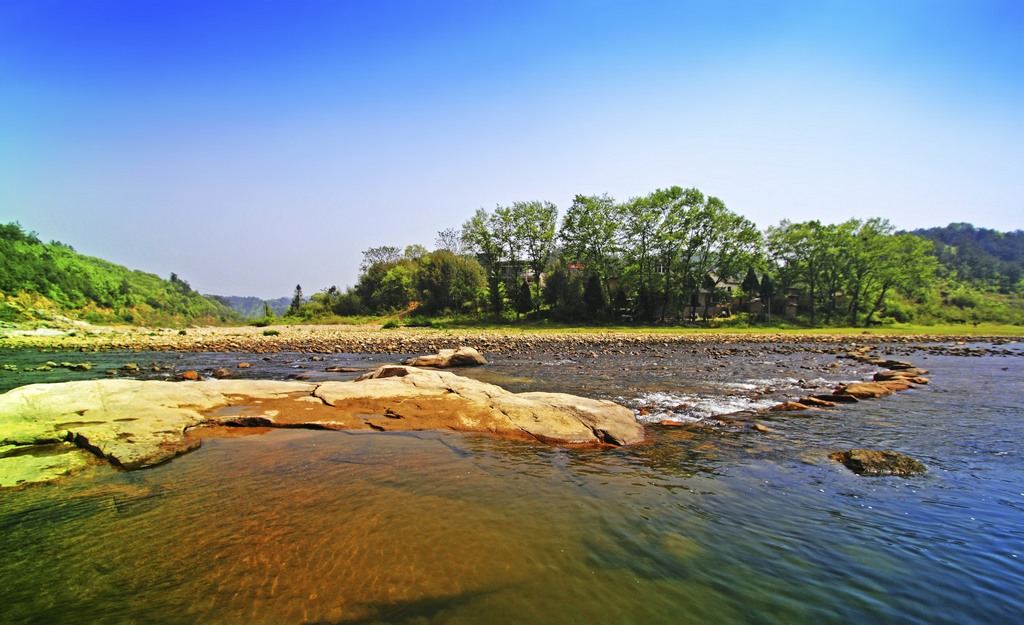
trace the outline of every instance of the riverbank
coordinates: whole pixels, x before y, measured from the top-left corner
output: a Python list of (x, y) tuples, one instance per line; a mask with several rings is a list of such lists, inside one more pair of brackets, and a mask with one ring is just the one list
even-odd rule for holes
[(555, 352), (569, 350), (586, 352), (627, 354), (634, 351), (683, 346), (726, 346), (730, 344), (814, 345), (844, 349), (859, 345), (888, 344), (965, 346), (969, 343), (991, 345), (993, 349), (1024, 341), (1024, 334), (953, 333), (947, 328), (931, 333), (901, 333), (882, 329), (860, 330), (793, 330), (735, 331), (677, 328), (642, 328), (614, 329), (592, 328), (486, 328), (482, 329), (384, 328), (369, 326), (280, 325), (260, 328), (248, 326), (190, 328), (186, 330), (91, 326), (67, 331), (51, 330), (9, 332), (0, 342), (1, 347), (65, 351), (103, 351), (107, 350), (270, 353), (283, 352), (377, 354), (432, 353), (439, 349), (468, 344), (486, 353), (501, 355), (530, 353), (534, 351)]

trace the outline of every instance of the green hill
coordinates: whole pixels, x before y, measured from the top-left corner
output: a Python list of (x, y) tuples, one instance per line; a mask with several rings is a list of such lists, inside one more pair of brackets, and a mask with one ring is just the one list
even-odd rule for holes
[(935, 246), (935, 254), (939, 261), (957, 280), (979, 287), (993, 289), (1005, 294), (1024, 291), (1024, 231), (1003, 232), (977, 227), (967, 223), (954, 223), (944, 227), (916, 230), (911, 233), (931, 240)]
[(191, 289), (188, 283), (174, 274), (165, 280), (156, 275), (134, 270), (97, 258), (79, 254), (71, 247), (60, 242), (43, 243), (34, 232), (27, 232), (16, 222), (0, 226), (0, 322), (26, 322), (51, 319), (55, 314), (96, 323), (127, 323), (145, 325), (180, 325), (192, 323), (206, 324), (238, 320), (238, 316), (226, 306)]
[(283, 297), (270, 300), (263, 300), (257, 297), (249, 296), (230, 296), (210, 295), (209, 297), (223, 304), (240, 315), (247, 320), (263, 318), (266, 314), (267, 307), (277, 316), (284, 315), (291, 303), (292, 297)]

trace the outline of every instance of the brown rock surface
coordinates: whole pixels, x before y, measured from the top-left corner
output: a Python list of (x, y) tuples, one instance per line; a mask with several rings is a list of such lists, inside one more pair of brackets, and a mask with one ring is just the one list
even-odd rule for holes
[(834, 396), (851, 396), (860, 399), (870, 399), (882, 397), (892, 394), (896, 389), (889, 386), (889, 383), (879, 382), (855, 382), (847, 385), (835, 391)]
[(456, 349), (442, 349), (436, 354), (407, 359), (404, 364), (419, 367), (444, 368), (486, 365), (487, 361), (475, 348), (461, 346)]
[(643, 439), (643, 431), (630, 410), (608, 401), (595, 400), (557, 393), (527, 393), (513, 394), (497, 386), (476, 381), (446, 372), (426, 370), (405, 366), (384, 366), (351, 382), (325, 382), (317, 388), (315, 395), (331, 406), (353, 414), (383, 415), (364, 419), (370, 427), (381, 430), (448, 429), (497, 433), (518, 438), (534, 438), (547, 442), (632, 444)]
[[(389, 365), (351, 382), (308, 383), (249, 380), (210, 380), (197, 384), (113, 379), (30, 385), (0, 395), (0, 449), (71, 443), (128, 470), (156, 465), (199, 446), (200, 438), (189, 431), (200, 426), (305, 427), (327, 429), (425, 430), (434, 429), (494, 433), (510, 437), (555, 443), (630, 444), (643, 440), (643, 430), (631, 411), (612, 402), (555, 393), (512, 393), (502, 388), (444, 372)], [(4, 466), (15, 466), (6, 455), (0, 463), (0, 485), (12, 485), (4, 477)], [(27, 459), (32, 454), (16, 454)]]
[(919, 375), (905, 371), (883, 371), (874, 374), (873, 379), (880, 382), (891, 381), (901, 381), (913, 384), (928, 384), (929, 380)]
[(787, 401), (773, 406), (768, 410), (776, 412), (787, 411), (801, 411), (810, 409), (810, 407), (801, 403), (793, 401)]

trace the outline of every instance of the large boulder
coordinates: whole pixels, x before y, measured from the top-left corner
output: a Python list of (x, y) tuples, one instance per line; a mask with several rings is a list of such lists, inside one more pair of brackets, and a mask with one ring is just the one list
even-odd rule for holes
[(320, 385), (314, 394), (327, 404), (350, 414), (383, 415), (363, 419), (374, 429), (391, 430), (450, 429), (464, 431), (492, 432), (515, 438), (529, 438), (558, 443), (606, 443), (624, 445), (639, 442), (643, 437), (643, 430), (631, 411), (610, 401), (589, 399), (559, 393), (512, 393), (500, 387), (448, 373), (405, 366), (384, 366), (351, 382), (327, 382)]
[(895, 476), (906, 477), (925, 473), (926, 467), (919, 461), (894, 451), (879, 451), (863, 449), (853, 449), (845, 451), (840, 451), (830, 454), (829, 458), (839, 462), (858, 475), (871, 476)]
[(309, 427), (318, 429), (391, 431), (440, 429), (492, 433), (508, 437), (562, 444), (631, 444), (643, 440), (643, 430), (631, 411), (612, 402), (554, 393), (512, 393), (499, 387), (445, 372), (387, 365), (354, 381), (316, 383), (247, 380), (210, 380), (194, 383), (113, 379), (32, 385), (14, 389), (0, 396), (0, 486), (14, 486), (33, 454), (26, 452), (27, 447), (70, 450), (85, 449), (119, 467), (136, 470), (163, 462), (199, 446), (198, 428), (208, 426)]
[(456, 349), (440, 349), (437, 354), (421, 356), (407, 359), (403, 364), (418, 367), (444, 368), (487, 365), (487, 361), (475, 348), (461, 346)]

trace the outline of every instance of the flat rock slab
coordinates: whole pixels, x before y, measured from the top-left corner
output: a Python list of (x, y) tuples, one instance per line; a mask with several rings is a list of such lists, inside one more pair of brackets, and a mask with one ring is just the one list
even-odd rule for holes
[(0, 487), (33, 481), (31, 466), (48, 466), (45, 476), (53, 476), (59, 463), (43, 461), (25, 448), (86, 450), (122, 468), (135, 469), (153, 466), (199, 446), (201, 439), (196, 429), (208, 426), (265, 427), (305, 427), (322, 429), (395, 431), (440, 429), (486, 433), (558, 444), (631, 444), (643, 440), (643, 429), (629, 409), (612, 402), (554, 393), (512, 393), (502, 388), (446, 372), (402, 366), (385, 366), (354, 381), (316, 383), (248, 380), (210, 380), (202, 382), (174, 382), (113, 379), (32, 385), (16, 388), (0, 396)]

